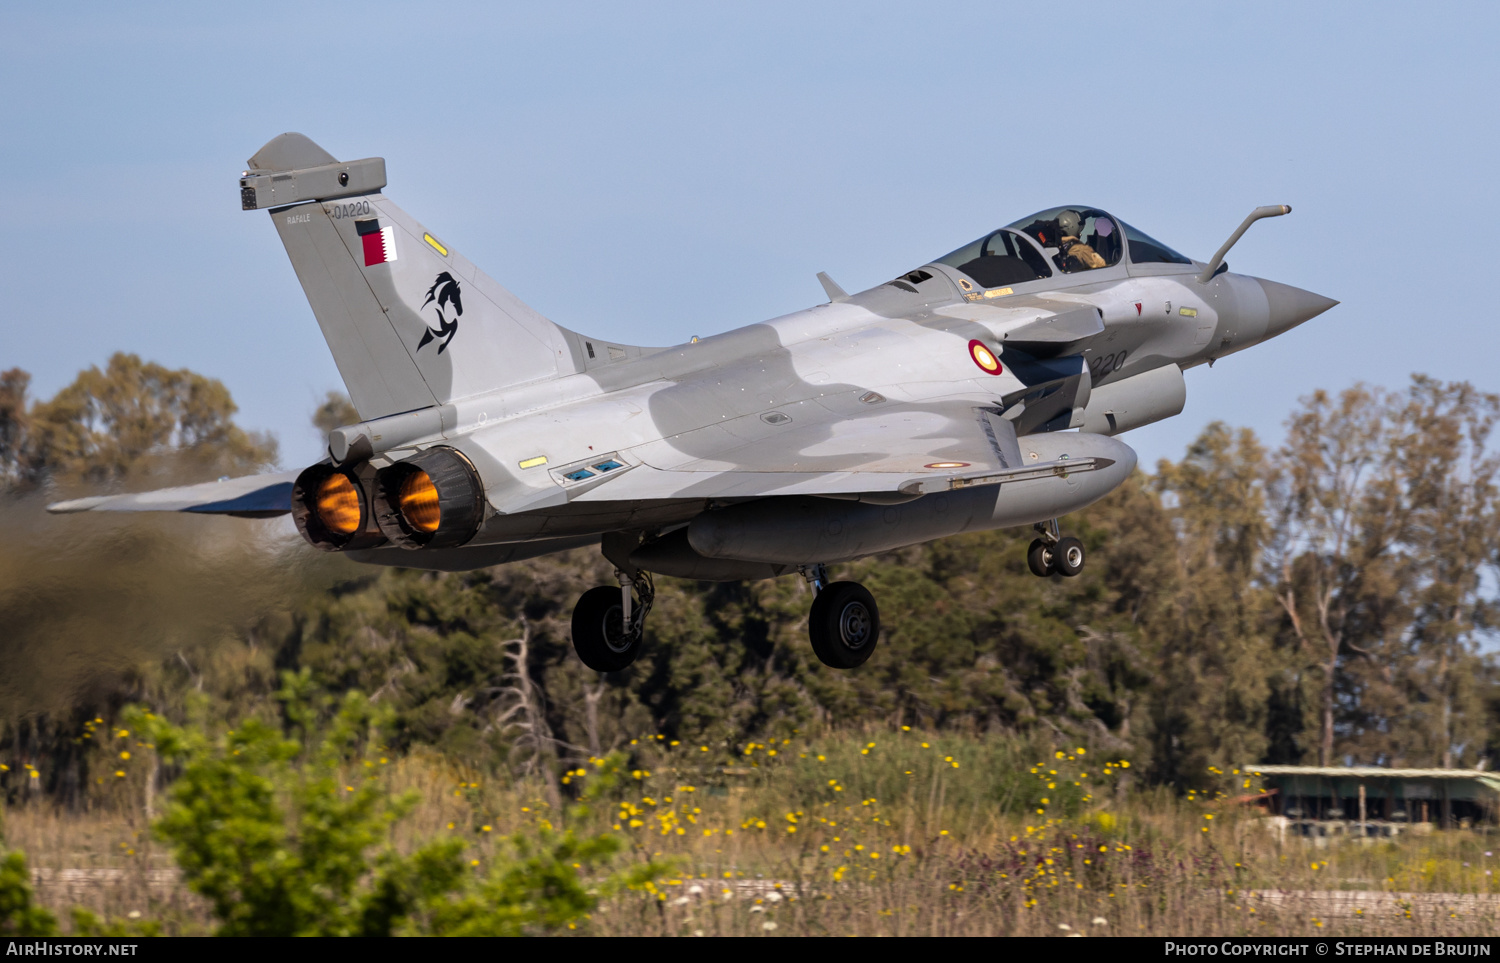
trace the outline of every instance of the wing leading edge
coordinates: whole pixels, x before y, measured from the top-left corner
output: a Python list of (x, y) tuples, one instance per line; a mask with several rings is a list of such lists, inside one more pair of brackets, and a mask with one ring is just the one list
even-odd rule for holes
[(290, 512), (292, 490), (298, 471), (290, 471), (229, 479), (140, 493), (87, 497), (47, 505), (48, 512), (60, 514), (94, 511), (173, 511), (255, 518), (276, 517)]

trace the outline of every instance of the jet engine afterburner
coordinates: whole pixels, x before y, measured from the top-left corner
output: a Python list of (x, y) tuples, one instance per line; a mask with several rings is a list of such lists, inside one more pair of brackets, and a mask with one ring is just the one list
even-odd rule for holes
[(432, 447), (384, 469), (377, 474), (374, 489), (375, 521), (391, 543), (408, 549), (457, 547), (469, 541), (477, 531), (484, 515), (485, 498), (478, 474), (469, 459), (452, 447)]
[(372, 473), (367, 465), (336, 467), (325, 462), (305, 469), (294, 483), (292, 495), (292, 517), (299, 531), (308, 542), (320, 550), (331, 551), (372, 547), (383, 542), (385, 537), (375, 523), (369, 496), (369, 477)]

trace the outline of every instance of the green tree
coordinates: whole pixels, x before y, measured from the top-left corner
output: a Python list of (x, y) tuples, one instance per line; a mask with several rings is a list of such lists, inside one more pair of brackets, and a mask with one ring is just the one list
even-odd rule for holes
[(1478, 642), (1494, 628), (1496, 551), (1500, 543), (1500, 504), (1496, 484), (1500, 458), (1486, 447), (1500, 409), (1500, 396), (1479, 392), (1467, 383), (1447, 384), (1419, 376), (1389, 413), (1391, 466), (1372, 487), (1375, 500), (1398, 499), (1412, 507), (1398, 552), (1411, 576), (1403, 611), (1411, 619), (1382, 651), (1383, 661), (1398, 666), (1406, 711), (1401, 727), (1367, 726), (1385, 756), (1427, 759), (1446, 767), (1474, 763), (1486, 741), (1485, 680)]
[(104, 370), (92, 366), (50, 400), (33, 405), (27, 417), (27, 442), (22, 460), (31, 476), (105, 484), (168, 474), (180, 475), (187, 480), (200, 480), (223, 474), (246, 474), (276, 462), (276, 444), (269, 436), (247, 433), (232, 422), (237, 408), (224, 384), (186, 369), (171, 370), (131, 354), (115, 353)]
[(341, 391), (328, 391), (324, 400), (315, 410), (312, 417), (313, 426), (325, 437), (332, 431), (337, 428), (358, 423), (361, 419), (349, 398)]
[(1317, 764), (1334, 764), (1340, 672), (1348, 657), (1376, 658), (1368, 640), (1377, 611), (1387, 627), (1405, 621), (1393, 608), (1404, 595), (1408, 577), (1390, 551), (1401, 542), (1409, 506), (1400, 498), (1367, 499), (1371, 477), (1381, 471), (1388, 447), (1385, 419), (1388, 400), (1383, 391), (1356, 385), (1335, 398), (1322, 391), (1315, 392), (1289, 420), (1286, 443), (1277, 454), (1271, 489), (1271, 513), (1274, 537), (1268, 548), (1268, 563), (1275, 573), (1277, 598), (1302, 667), (1317, 674), (1303, 682), (1316, 693), (1307, 703), (1316, 707)]
[(1495, 456), (1485, 449), (1500, 401), (1465, 384), (1445, 384), (1417, 375), (1405, 394), (1356, 386), (1333, 397), (1322, 391), (1310, 395), (1289, 422), (1288, 439), (1272, 465), (1270, 516), (1274, 533), (1268, 557), (1287, 636), (1314, 677), (1303, 680), (1316, 711), (1317, 757), (1324, 766), (1347, 754), (1369, 763), (1452, 765), (1466, 747), (1477, 754), (1485, 741), (1477, 639), (1492, 625), (1495, 548), (1498, 540)]
[(15, 368), (0, 373), (0, 489), (20, 487), (34, 482), (27, 455), (30, 424), (27, 397), (31, 376), (23, 370)]
[(1267, 705), (1273, 671), (1269, 596), (1258, 583), (1261, 556), (1269, 534), (1265, 513), (1264, 449), (1249, 429), (1234, 430), (1216, 421), (1202, 432), (1179, 463), (1160, 462), (1155, 483), (1171, 502), (1170, 517), (1175, 534), (1176, 579), (1167, 608), (1153, 626), (1159, 642), (1159, 687), (1153, 697), (1152, 758), (1155, 778), (1176, 784), (1203, 785), (1209, 766), (1227, 769), (1260, 760), (1266, 751)]

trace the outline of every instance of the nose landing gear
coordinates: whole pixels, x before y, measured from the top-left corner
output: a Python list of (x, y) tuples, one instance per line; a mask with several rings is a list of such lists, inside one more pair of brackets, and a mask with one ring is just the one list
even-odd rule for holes
[(879, 611), (873, 595), (860, 584), (853, 582), (828, 582), (825, 567), (820, 564), (801, 569), (803, 576), (814, 589), (815, 598), (809, 614), (809, 634), (814, 652), (825, 665), (842, 669), (855, 668), (867, 661), (877, 645), (880, 629)]
[(585, 592), (576, 605), (572, 617), (572, 638), (576, 654), (585, 665), (598, 672), (620, 671), (632, 663), (641, 651), (645, 620), (654, 600), (654, 586), (649, 573), (637, 572), (634, 577), (617, 570), (620, 587), (600, 586)]
[(1071, 577), (1078, 575), (1084, 567), (1085, 554), (1082, 542), (1077, 537), (1061, 537), (1056, 518), (1034, 525), (1040, 536), (1030, 544), (1027, 554), (1027, 565), (1032, 574), (1043, 577), (1055, 574)]

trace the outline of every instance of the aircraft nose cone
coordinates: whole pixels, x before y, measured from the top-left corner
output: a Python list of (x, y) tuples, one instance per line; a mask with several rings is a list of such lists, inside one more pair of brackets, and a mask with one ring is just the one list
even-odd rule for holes
[(1263, 279), (1256, 279), (1265, 293), (1269, 307), (1269, 320), (1265, 337), (1272, 337), (1315, 317), (1333, 307), (1340, 302), (1303, 289)]

